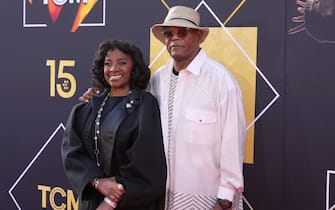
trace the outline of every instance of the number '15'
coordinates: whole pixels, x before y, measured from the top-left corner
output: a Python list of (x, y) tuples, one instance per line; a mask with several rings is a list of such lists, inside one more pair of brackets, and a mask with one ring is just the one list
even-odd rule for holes
[[(59, 63), (57, 72), (56, 70), (56, 60), (47, 60), (46, 65), (50, 67), (50, 95), (51, 97), (55, 97), (56, 91), (57, 90), (58, 95), (64, 98), (70, 98), (75, 94), (76, 86), (76, 80), (74, 76), (70, 73), (68, 73), (64, 72), (64, 68), (67, 67), (74, 67), (75, 65), (75, 61), (73, 60), (60, 60)], [(56, 78), (57, 76), (57, 81), (61, 81), (61, 84), (56, 84)]]

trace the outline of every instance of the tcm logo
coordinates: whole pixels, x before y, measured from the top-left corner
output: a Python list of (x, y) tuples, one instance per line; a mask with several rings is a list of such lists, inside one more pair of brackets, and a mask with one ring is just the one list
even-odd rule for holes
[(106, 0), (40, 0), (23, 0), (23, 27), (28, 28), (32, 28), (47, 27), (53, 24), (59, 24), (56, 26), (62, 25), (64, 26), (70, 24), (71, 32), (75, 32), (79, 27), (83, 27), (105, 26), (105, 14)]
[(72, 190), (67, 190), (63, 189), (60, 187), (54, 187), (42, 185), (38, 185), (38, 190), (41, 191), (41, 207), (42, 209), (46, 209), (50, 206), (52, 209), (57, 210), (77, 210), (78, 208), (78, 200), (76, 200), (74, 193)]
[[(51, 5), (53, 2), (53, 4), (57, 4), (55, 5), (61, 6), (67, 3), (68, 2), (68, 3), (73, 4), (74, 2), (74, 0), (69, 0), (69, 3), (67, 0), (54, 0), (50, 1)], [(43, 0), (43, 4), (46, 5), (50, 4), (49, 3), (49, 0)], [(82, 2), (86, 4), (89, 1), (87, 0), (83, 0)], [(80, 3), (80, 0), (76, 0), (77, 3)], [(28, 0), (30, 4), (32, 1), (32, 0)]]

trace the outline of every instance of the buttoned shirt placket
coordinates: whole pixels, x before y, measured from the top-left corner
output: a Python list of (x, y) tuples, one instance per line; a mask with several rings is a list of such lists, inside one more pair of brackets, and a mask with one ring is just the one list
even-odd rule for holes
[[(167, 154), (168, 164), (168, 168), (170, 176), (170, 181), (169, 179), (170, 186), (174, 186), (173, 185), (171, 177), (171, 172), (173, 172), (173, 168), (174, 164), (173, 162), (174, 158), (174, 147), (172, 130), (173, 130), (173, 113), (174, 101), (177, 83), (178, 77), (179, 76), (171, 72), (168, 101), (168, 149)], [(168, 189), (166, 199), (165, 205), (165, 209), (169, 209), (169, 205), (170, 191), (172, 189)]]

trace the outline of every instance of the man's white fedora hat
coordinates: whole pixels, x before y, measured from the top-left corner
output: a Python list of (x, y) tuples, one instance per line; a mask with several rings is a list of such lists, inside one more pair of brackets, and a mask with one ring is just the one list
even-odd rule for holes
[(209, 29), (206, 27), (200, 27), (200, 14), (195, 10), (191, 8), (183, 6), (175, 6), (170, 8), (168, 13), (163, 23), (161, 24), (156, 24), (152, 26), (152, 31), (155, 37), (163, 43), (164, 43), (164, 38), (162, 32), (164, 27), (170, 26), (191, 28), (201, 30), (203, 31), (200, 44), (201, 43), (206, 39), (207, 35), (208, 37)]

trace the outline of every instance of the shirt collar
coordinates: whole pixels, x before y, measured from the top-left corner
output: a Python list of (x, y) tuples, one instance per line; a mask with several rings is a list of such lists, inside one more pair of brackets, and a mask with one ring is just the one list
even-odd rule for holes
[(187, 66), (186, 70), (187, 70), (197, 76), (200, 74), (202, 64), (206, 56), (206, 54), (204, 50), (202, 48), (194, 58), (191, 63)]

